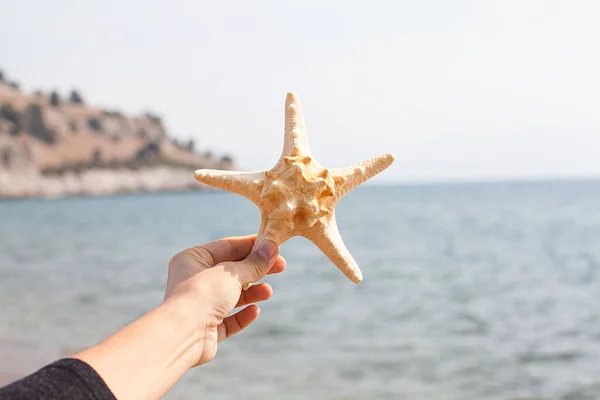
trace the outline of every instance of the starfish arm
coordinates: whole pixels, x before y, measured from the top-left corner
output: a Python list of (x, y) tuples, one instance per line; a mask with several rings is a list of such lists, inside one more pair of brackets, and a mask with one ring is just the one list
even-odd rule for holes
[(347, 278), (356, 283), (360, 283), (363, 278), (362, 274), (356, 262), (343, 242), (336, 223), (335, 216), (332, 217), (328, 225), (325, 229), (315, 229), (305, 236), (314, 243), (338, 268)]
[(334, 178), (336, 189), (335, 191), (337, 200), (339, 200), (352, 190), (381, 172), (390, 166), (396, 158), (391, 154), (385, 154), (364, 161), (358, 164), (341, 168), (332, 169), (331, 172)]
[(309, 147), (306, 133), (304, 117), (302, 107), (296, 95), (291, 92), (287, 94), (285, 105), (285, 118), (284, 141), (280, 163), (286, 156), (311, 156), (311, 152)]
[(198, 181), (204, 184), (231, 192), (243, 196), (256, 203), (259, 201), (265, 174), (264, 172), (244, 172), (206, 169), (202, 169), (194, 171), (194, 178)]

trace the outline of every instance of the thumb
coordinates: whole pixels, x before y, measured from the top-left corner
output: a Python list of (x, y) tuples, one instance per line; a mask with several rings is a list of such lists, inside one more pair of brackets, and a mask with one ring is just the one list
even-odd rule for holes
[(236, 269), (237, 275), (242, 285), (244, 285), (255, 282), (261, 279), (265, 276), (272, 266), (277, 258), (279, 250), (279, 246), (271, 240), (267, 239), (261, 244), (259, 248), (251, 253), (244, 260), (237, 262), (231, 264)]

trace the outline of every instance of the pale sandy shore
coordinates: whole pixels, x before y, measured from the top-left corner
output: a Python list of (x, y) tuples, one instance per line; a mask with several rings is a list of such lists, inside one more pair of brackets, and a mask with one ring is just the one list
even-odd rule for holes
[(193, 171), (167, 167), (157, 167), (135, 170), (90, 170), (80, 174), (69, 173), (59, 176), (44, 176), (34, 171), (14, 172), (0, 171), (0, 198), (26, 198), (31, 197), (52, 198), (82, 195), (98, 196), (125, 193), (196, 190), (207, 190), (206, 186), (199, 183), (193, 177)]

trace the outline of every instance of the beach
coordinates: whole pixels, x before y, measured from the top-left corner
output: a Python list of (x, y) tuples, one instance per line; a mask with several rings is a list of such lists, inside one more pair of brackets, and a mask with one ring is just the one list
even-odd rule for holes
[(122, 169), (107, 170), (101, 169), (92, 169), (78, 174), (71, 172), (60, 175), (46, 176), (34, 171), (27, 171), (23, 173), (0, 171), (0, 198), (19, 198), (34, 197), (49, 198), (75, 196), (93, 196), (129, 193), (197, 190), (208, 189), (205, 185), (199, 183), (193, 179), (193, 170), (165, 167), (155, 167), (153, 168), (143, 168), (138, 170)]

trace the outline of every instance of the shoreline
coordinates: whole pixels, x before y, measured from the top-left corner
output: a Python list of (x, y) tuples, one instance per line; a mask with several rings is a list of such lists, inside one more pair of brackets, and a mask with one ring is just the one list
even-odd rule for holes
[(11, 172), (5, 171), (0, 171), (0, 200), (45, 199), (57, 199), (73, 197), (97, 197), (124, 194), (136, 194), (166, 192), (210, 191), (209, 187), (198, 182), (193, 177), (193, 171), (185, 169), (170, 167), (155, 167), (151, 168), (142, 168), (137, 170), (123, 169), (110, 170), (106, 169), (93, 169), (78, 174), (69, 172), (59, 176), (45, 176), (36, 171)]

